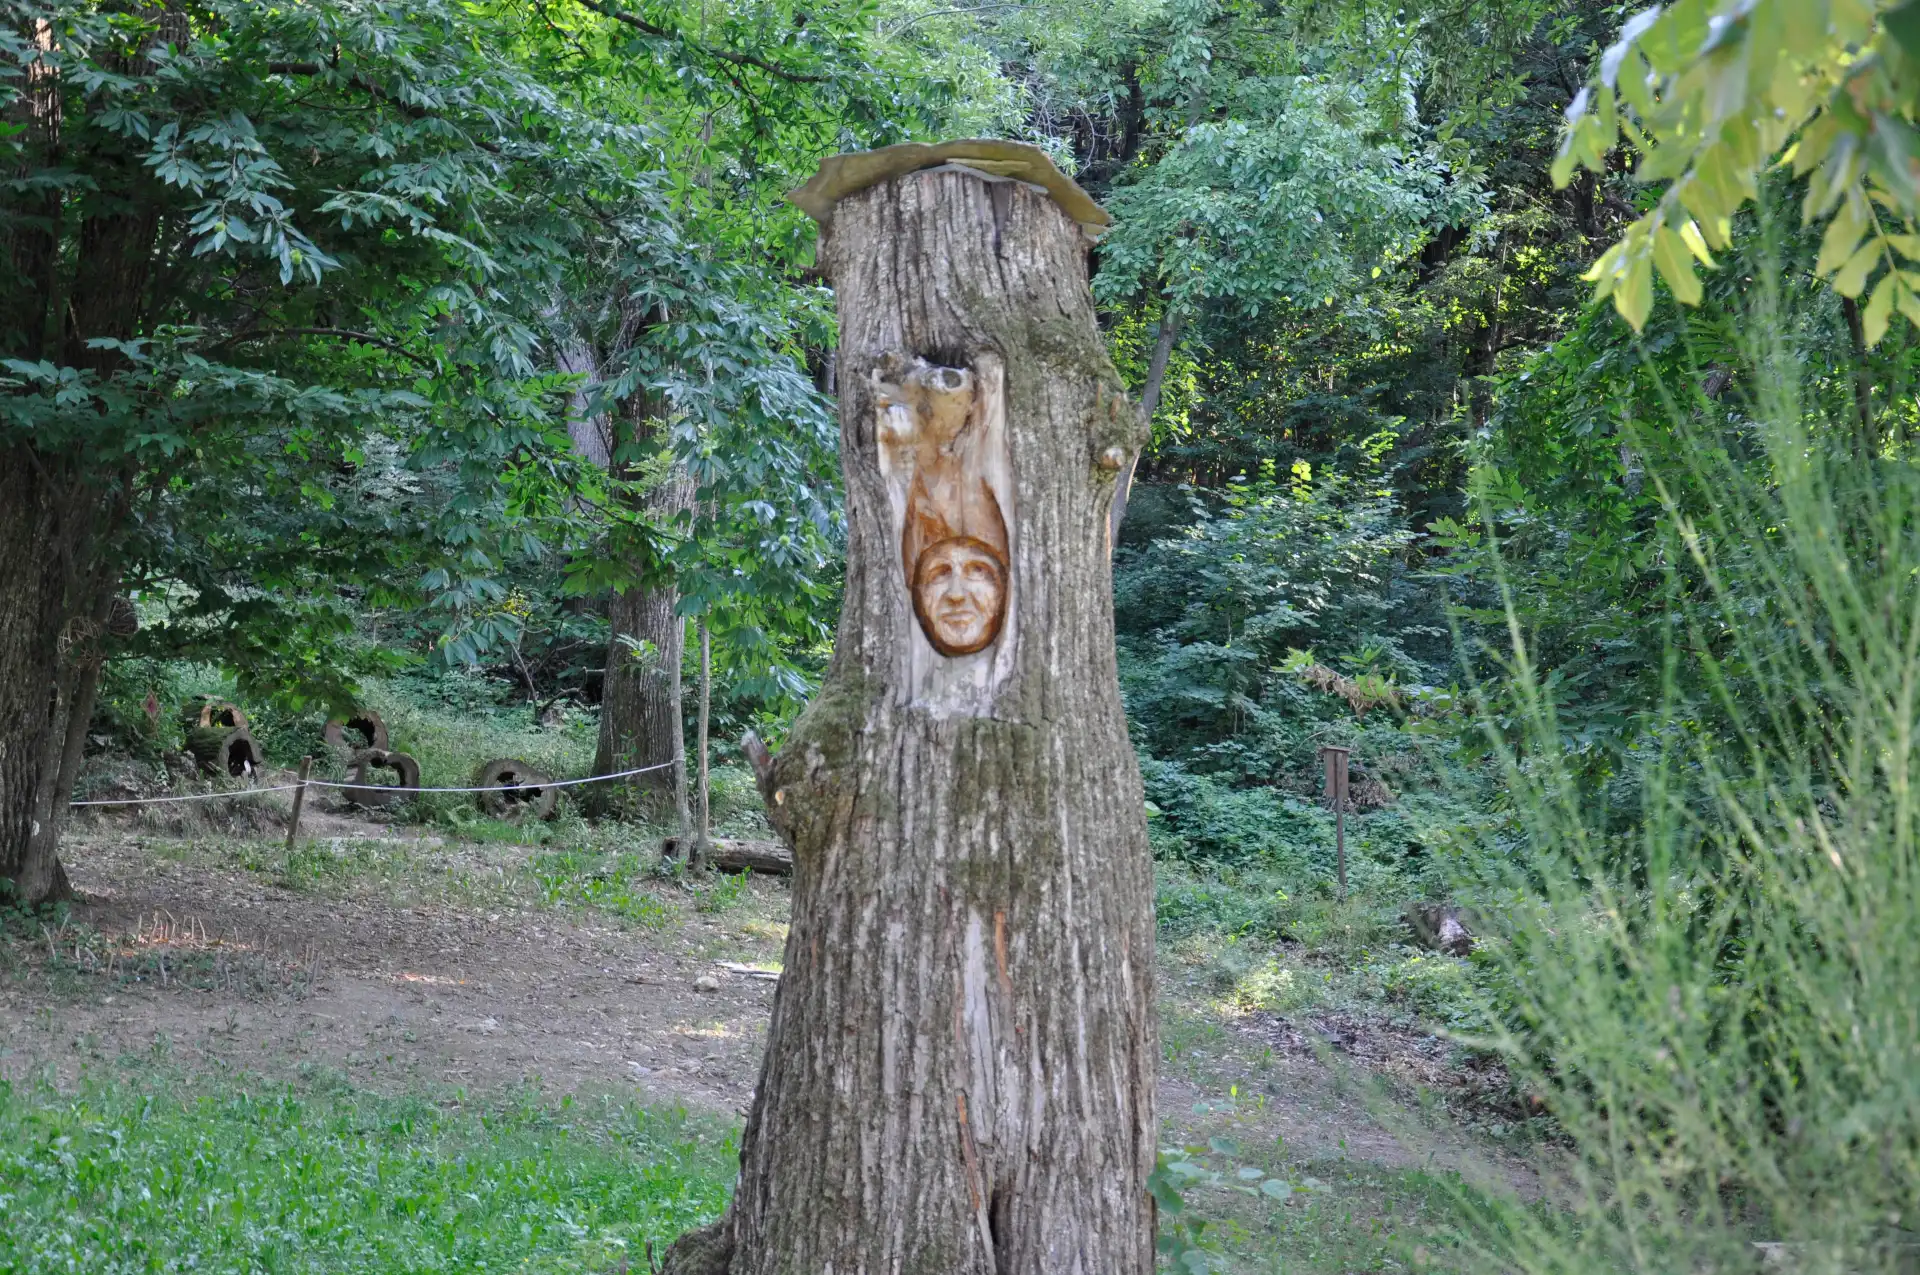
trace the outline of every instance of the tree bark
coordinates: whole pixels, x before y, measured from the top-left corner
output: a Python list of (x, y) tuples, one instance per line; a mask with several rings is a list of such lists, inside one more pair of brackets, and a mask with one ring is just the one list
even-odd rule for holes
[[(677, 613), (678, 593), (671, 581), (657, 579), (614, 595), (609, 606), (610, 640), (604, 677), (595, 774), (608, 774), (640, 767), (666, 766), (622, 783), (591, 786), (601, 790), (587, 800), (650, 819), (671, 815), (680, 832), (688, 827), (681, 667), (685, 622)], [(687, 473), (677, 467), (645, 497), (651, 512), (663, 520), (676, 518), (692, 510), (696, 488)], [(652, 436), (656, 403), (637, 395), (630, 412), (636, 437), (642, 444)], [(636, 562), (636, 574), (646, 574), (647, 563)]]
[(0, 556), (0, 878), (14, 897), (31, 905), (66, 897), (71, 892), (56, 850), (71, 791), (71, 774), (62, 793), (62, 771), (80, 698), (91, 712), (85, 655), (97, 637), (87, 630), (89, 617), (107, 598), (97, 579), (93, 529), (101, 514), (97, 493), (52, 461), (22, 447), (0, 451)]
[[(774, 759), (749, 744), (776, 825), (795, 851), (792, 922), (758, 1090), (743, 1137), (740, 1183), (727, 1217), (669, 1252), (674, 1274), (1146, 1275), (1153, 1270), (1153, 1209), (1145, 1185), (1155, 1161), (1152, 891), (1142, 792), (1120, 702), (1113, 639), (1106, 527), (1119, 460), (1139, 449), (1145, 429), (1104, 352), (1088, 295), (1082, 239), (1070, 217), (1035, 187), (946, 166), (891, 179), (840, 198), (821, 252), (839, 296), (842, 440), (849, 536), (844, 608), (829, 675)], [(903, 365), (921, 388), (973, 385), (988, 407), (958, 438), (983, 459), (990, 502), (969, 482), (949, 485), (970, 541), (1006, 548), (1004, 617), (983, 649), (955, 627), (930, 646), (935, 623), (908, 601), (912, 523), (902, 523), (893, 394)], [(1005, 466), (989, 454), (996, 430), (1005, 435)], [(939, 401), (914, 420), (939, 422)], [(914, 463), (942, 465), (934, 448)]]
[(710, 812), (709, 737), (711, 686), (711, 652), (710, 633), (704, 614), (697, 622), (699, 649), (699, 698), (697, 722), (697, 771), (695, 829), (689, 866), (696, 869), (705, 868), (711, 853)]

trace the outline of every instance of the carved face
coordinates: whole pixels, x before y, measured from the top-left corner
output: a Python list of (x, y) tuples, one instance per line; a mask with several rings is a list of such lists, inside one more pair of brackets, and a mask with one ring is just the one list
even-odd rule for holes
[(998, 634), (1005, 610), (1006, 568), (1003, 559), (984, 542), (965, 536), (943, 539), (924, 550), (917, 561), (912, 588), (916, 614), (929, 643), (944, 656), (973, 654), (990, 644)]

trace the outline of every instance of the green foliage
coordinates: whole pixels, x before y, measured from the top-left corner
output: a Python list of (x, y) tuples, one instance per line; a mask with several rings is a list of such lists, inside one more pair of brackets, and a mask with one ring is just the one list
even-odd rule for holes
[(1326, 1193), (1329, 1189), (1319, 1178), (1305, 1177), (1298, 1181), (1272, 1175), (1257, 1166), (1235, 1163), (1241, 1152), (1232, 1142), (1215, 1137), (1205, 1145), (1188, 1148), (1162, 1148), (1147, 1186), (1157, 1205), (1161, 1221), (1156, 1247), (1170, 1269), (1182, 1275), (1202, 1275), (1227, 1269), (1221, 1245), (1209, 1220), (1189, 1213), (1186, 1196), (1195, 1190), (1230, 1191), (1261, 1202), (1267, 1208), (1281, 1208), (1298, 1192)]
[(1107, 200), (1117, 225), (1104, 241), (1095, 294), (1105, 301), (1124, 301), (1141, 290), (1189, 313), (1213, 306), (1230, 315), (1258, 318), (1263, 310), (1329, 305), (1418, 250), (1433, 228), (1468, 218), (1476, 209), (1473, 191), (1450, 188), (1436, 157), (1409, 151), (1396, 140), (1387, 140), (1362, 86), (1308, 75), (1254, 75), (1192, 84), (1189, 94), (1212, 94), (1220, 117), (1195, 120), (1152, 167), (1113, 189)]
[(656, 851), (603, 854), (578, 849), (538, 855), (529, 865), (548, 905), (590, 906), (652, 929), (661, 929), (673, 919), (672, 909), (649, 886), (659, 883), (665, 865)]
[[(1648, 465), (1661, 496), (1655, 515), (1678, 552), (1664, 564), (1671, 620), (1662, 635), (1663, 711), (1647, 718), (1633, 816), (1560, 746), (1566, 730), (1544, 670), (1517, 619), (1506, 670), (1514, 716), (1487, 729), (1525, 856), (1494, 852), (1473, 862), (1484, 898), (1499, 903), (1505, 1020), (1498, 1039), (1517, 1078), (1545, 1098), (1574, 1149), (1569, 1215), (1484, 1217), (1476, 1235), (1484, 1260), (1515, 1270), (1691, 1269), (1753, 1263), (1753, 1242), (1768, 1242), (1806, 1268), (1903, 1271), (1913, 1264), (1912, 1200), (1920, 1197), (1920, 1057), (1911, 992), (1920, 962), (1911, 785), (1919, 760), (1912, 728), (1920, 481), (1905, 453), (1861, 457), (1852, 428), (1826, 419), (1800, 390), (1819, 373), (1793, 356), (1797, 312), (1763, 274), (1748, 329), (1757, 382), (1745, 451), (1725, 446), (1713, 420), (1669, 418), (1675, 448)], [(1695, 504), (1681, 495), (1704, 489), (1716, 498)]]
[(1920, 326), (1920, 240), (1913, 220), (1920, 211), (1920, 133), (1915, 127), (1920, 95), (1920, 12), (1907, 0), (1758, 0), (1736, 6), (1705, 0), (1680, 0), (1632, 16), (1600, 60), (1594, 80), (1573, 102), (1553, 178), (1564, 186), (1577, 166), (1603, 171), (1621, 140), (1639, 152), (1638, 181), (1664, 185), (1657, 199), (1596, 262), (1588, 277), (1637, 331), (1651, 313), (1655, 272), (1684, 304), (1699, 305), (1703, 294), (1694, 261), (1714, 267), (1712, 252), (1733, 247), (1733, 216), (1759, 193), (1760, 177), (1778, 159), (1806, 180), (1802, 216), (1826, 226), (1816, 269), (1846, 298), (1860, 297), (1873, 275), (1880, 274), (1864, 310), (1864, 341), (1871, 347), (1884, 336), (1895, 309)]
[(107, 1273), (159, 1270), (328, 1272), (465, 1271), (591, 1272), (643, 1261), (648, 1243), (662, 1245), (723, 1207), (735, 1152), (733, 1135), (694, 1119), (605, 1099), (549, 1103), (532, 1094), (487, 1103), (375, 1097), (323, 1082), (304, 1089), (257, 1084), (201, 1084), (144, 1075), (140, 1082), (95, 1080), (71, 1094), (0, 1082), (0, 1197), (8, 1224), (0, 1230), (0, 1267), (28, 1275), (74, 1270)]
[(751, 872), (745, 869), (733, 874), (720, 873), (714, 882), (700, 891), (696, 907), (701, 913), (724, 914), (739, 906), (746, 896), (751, 878)]
[(1446, 632), (1436, 596), (1408, 570), (1412, 537), (1386, 493), (1339, 476), (1318, 477), (1304, 464), (1284, 481), (1268, 466), (1254, 478), (1235, 481), (1213, 499), (1190, 492), (1188, 524), (1116, 560), (1116, 606), (1124, 689), (1139, 739), (1154, 755), (1229, 778), (1295, 786), (1313, 772), (1317, 742), (1331, 742), (1326, 727), (1349, 716), (1336, 702), (1310, 691), (1285, 666), (1289, 651), (1311, 647), (1403, 686), (1424, 685), (1444, 666)]

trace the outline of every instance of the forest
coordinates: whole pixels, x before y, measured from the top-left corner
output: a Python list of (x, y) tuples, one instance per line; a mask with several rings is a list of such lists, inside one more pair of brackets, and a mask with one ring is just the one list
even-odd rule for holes
[(546, 0), (0, 0), (0, 1271), (1060, 1275), (1348, 1272), (1920, 1272), (1920, 0)]

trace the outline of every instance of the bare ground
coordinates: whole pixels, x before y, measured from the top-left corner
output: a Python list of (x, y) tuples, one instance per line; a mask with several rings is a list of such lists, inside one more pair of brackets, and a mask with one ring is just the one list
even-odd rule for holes
[[(547, 903), (524, 889), (528, 846), (449, 844), (414, 830), (325, 812), (310, 816), (315, 856), (357, 854), (357, 873), (295, 877), (273, 832), (186, 841), (154, 836), (128, 820), (102, 820), (78, 830), (67, 848), (70, 872), (83, 897), (66, 928), (0, 944), (0, 1079), (50, 1071), (64, 1084), (125, 1054), (161, 1052), (186, 1069), (294, 1077), (315, 1066), (343, 1072), (354, 1084), (378, 1090), (492, 1089), (528, 1083), (559, 1092), (620, 1090), (696, 1108), (743, 1114), (755, 1085), (775, 983), (743, 967), (778, 967), (787, 903), (785, 883), (759, 878), (721, 910), (701, 911), (699, 895), (670, 880), (656, 886), (667, 908), (652, 924)], [(1179, 978), (1167, 977), (1162, 1014), (1186, 1042), (1161, 1078), (1161, 1111), (1169, 1142), (1223, 1133), (1306, 1160), (1344, 1159), (1383, 1169), (1449, 1169), (1532, 1194), (1540, 1188), (1528, 1166), (1456, 1120), (1459, 1094), (1477, 1082), (1434, 1035), (1346, 1014), (1293, 1020), (1225, 1016), (1181, 996)]]

